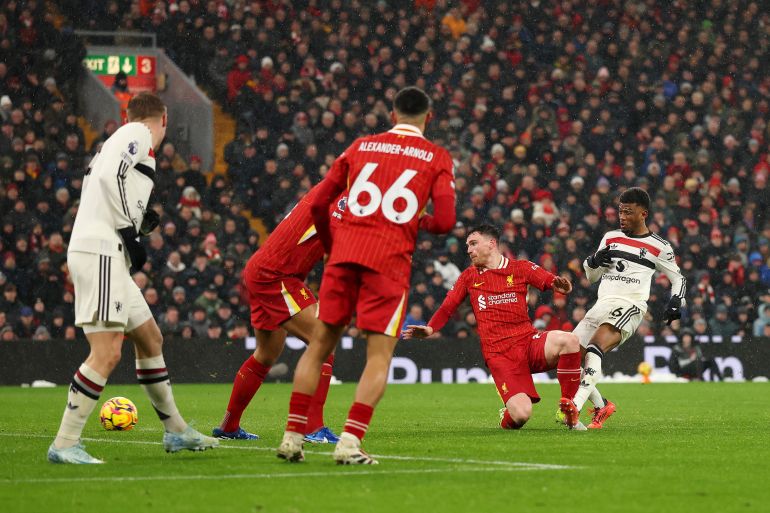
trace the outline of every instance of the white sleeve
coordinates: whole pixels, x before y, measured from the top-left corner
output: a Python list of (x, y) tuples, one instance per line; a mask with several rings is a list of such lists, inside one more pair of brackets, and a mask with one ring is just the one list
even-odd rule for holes
[(669, 245), (659, 254), (656, 260), (656, 270), (665, 273), (671, 284), (671, 296), (679, 297), (682, 301), (683, 306), (685, 304), (686, 286), (686, 280), (682, 275), (676, 262), (673, 248)]
[[(590, 267), (587, 262), (588, 256), (583, 262), (583, 267), (586, 273), (586, 276), (591, 284), (599, 281), (608, 268), (604, 266), (600, 266), (595, 269)], [(606, 244), (607, 233), (602, 238), (598, 247), (597, 251), (603, 248)]]
[[(98, 175), (106, 206), (114, 221), (116, 230), (132, 226), (138, 231), (152, 189), (154, 170), (154, 159), (151, 154), (149, 131), (133, 130), (126, 130), (121, 135), (120, 139), (115, 141), (108, 154), (103, 151), (98, 158), (105, 160), (99, 164), (102, 172)], [(151, 166), (147, 163), (147, 158), (152, 158)]]

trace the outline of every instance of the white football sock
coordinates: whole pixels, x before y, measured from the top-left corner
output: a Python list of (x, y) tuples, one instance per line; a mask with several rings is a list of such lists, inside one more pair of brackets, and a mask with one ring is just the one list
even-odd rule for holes
[(73, 377), (68, 394), (67, 403), (57, 435), (54, 441), (54, 446), (59, 449), (71, 447), (78, 443), (87, 420), (97, 404), (100, 395), (106, 383), (107, 379), (83, 363)]
[(580, 387), (575, 397), (574, 402), (577, 408), (581, 410), (592, 391), (595, 390), (596, 384), (601, 380), (602, 374), (602, 361), (603, 353), (598, 347), (593, 344), (589, 344), (586, 349), (584, 364), (584, 375), (581, 381)]
[(181, 417), (174, 400), (168, 374), (163, 355), (154, 357), (136, 360), (137, 379), (150, 400), (167, 432), (182, 432), (187, 428), (187, 424)]
[(595, 387), (587, 399), (592, 402), (596, 408), (602, 408), (605, 406), (605, 402), (601, 394), (596, 387)]

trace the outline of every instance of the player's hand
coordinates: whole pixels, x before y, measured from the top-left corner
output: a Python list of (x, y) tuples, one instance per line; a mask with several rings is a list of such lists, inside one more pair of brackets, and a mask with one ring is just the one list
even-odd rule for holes
[(569, 294), (573, 288), (570, 280), (564, 277), (560, 276), (556, 276), (552, 286), (553, 290), (562, 294)]
[(143, 220), (140, 229), (140, 235), (145, 236), (149, 235), (154, 229), (158, 227), (160, 221), (160, 217), (156, 211), (151, 209), (147, 209), (144, 214)]
[(417, 325), (407, 325), (406, 329), (403, 330), (401, 334), (403, 339), (420, 338), (426, 338), (432, 335), (434, 332), (433, 328), (429, 326)]
[(145, 248), (137, 239), (138, 236), (134, 227), (132, 226), (118, 230), (130, 259), (132, 268), (136, 271), (141, 270), (147, 261), (147, 254)]
[(589, 267), (596, 269), (601, 266), (608, 267), (612, 265), (612, 259), (610, 255), (610, 251), (609, 246), (605, 246), (605, 247), (596, 252), (595, 254), (588, 257), (587, 260)]
[(667, 325), (671, 325), (672, 321), (676, 320), (681, 319), (681, 299), (677, 296), (672, 296), (668, 303), (666, 310), (664, 313), (663, 317)]

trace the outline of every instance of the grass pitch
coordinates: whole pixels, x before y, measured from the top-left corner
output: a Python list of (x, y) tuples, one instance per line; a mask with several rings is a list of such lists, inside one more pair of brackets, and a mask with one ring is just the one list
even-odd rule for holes
[[(606, 512), (766, 512), (770, 501), (770, 436), (770, 403), (767, 384), (694, 384), (606, 385), (600, 388), (619, 408), (601, 431), (568, 432), (553, 420), (559, 394), (557, 385), (539, 385), (543, 401), (534, 408), (533, 418), (522, 431), (501, 431), (496, 417), (500, 404), (493, 385), (392, 385), (376, 413), (364, 447), (381, 460), (379, 466), (353, 468), (335, 465), (330, 456), (331, 446), (306, 446), (306, 463), (292, 465), (277, 459), (274, 452), (282, 436), (291, 386), (265, 384), (244, 416), (242, 426), (261, 435), (259, 442), (224, 442), (220, 449), (200, 453), (166, 454), (161, 447), (162, 427), (139, 386), (106, 386), (102, 399), (122, 394), (134, 400), (140, 413), (139, 425), (131, 432), (103, 432), (94, 413), (83, 433), (88, 452), (107, 461), (106, 465), (81, 467), (49, 464), (44, 455), (57, 430), (67, 388), (43, 389), (0, 388), (0, 510), (7, 513), (32, 512), (152, 511), (157, 512), (426, 512), (577, 511)], [(229, 395), (230, 385), (175, 385), (174, 392), (183, 415), (204, 433), (219, 422)], [(327, 407), (327, 422), (336, 432), (341, 428), (354, 391), (353, 385), (332, 386)]]

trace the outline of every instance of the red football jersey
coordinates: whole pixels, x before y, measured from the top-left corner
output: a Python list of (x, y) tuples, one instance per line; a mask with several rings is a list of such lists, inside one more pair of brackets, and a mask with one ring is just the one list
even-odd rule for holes
[[(244, 271), (270, 280), (284, 276), (293, 276), (303, 281), (315, 265), (324, 256), (324, 248), (317, 234), (311, 213), (310, 206), (318, 190), (318, 186), (311, 189), (279, 224), (269, 236), (267, 240), (250, 258)], [(335, 231), (345, 209), (346, 198), (342, 196), (330, 207), (331, 225)]]
[(335, 231), (328, 264), (355, 263), (379, 272), (407, 286), (410, 278), (411, 264), (420, 217), (429, 199), (441, 196), (451, 197), (451, 213), (435, 213), (434, 217), (450, 215), (454, 217), (454, 188), (453, 163), (447, 151), (425, 139), (416, 127), (400, 123), (387, 132), (357, 139), (335, 162), (325, 179), (334, 183), (336, 190), (347, 189), (348, 205), (340, 224)]
[(527, 297), (528, 284), (543, 290), (552, 288), (556, 276), (530, 261), (516, 261), (503, 257), (498, 268), (480, 270), (474, 266), (467, 268), (460, 276), (440, 307), (427, 324), (437, 331), (441, 329), (468, 294), (476, 319), (478, 332), (484, 354), (504, 352), (518, 339), (528, 336), (537, 331), (533, 326), (528, 316)]

